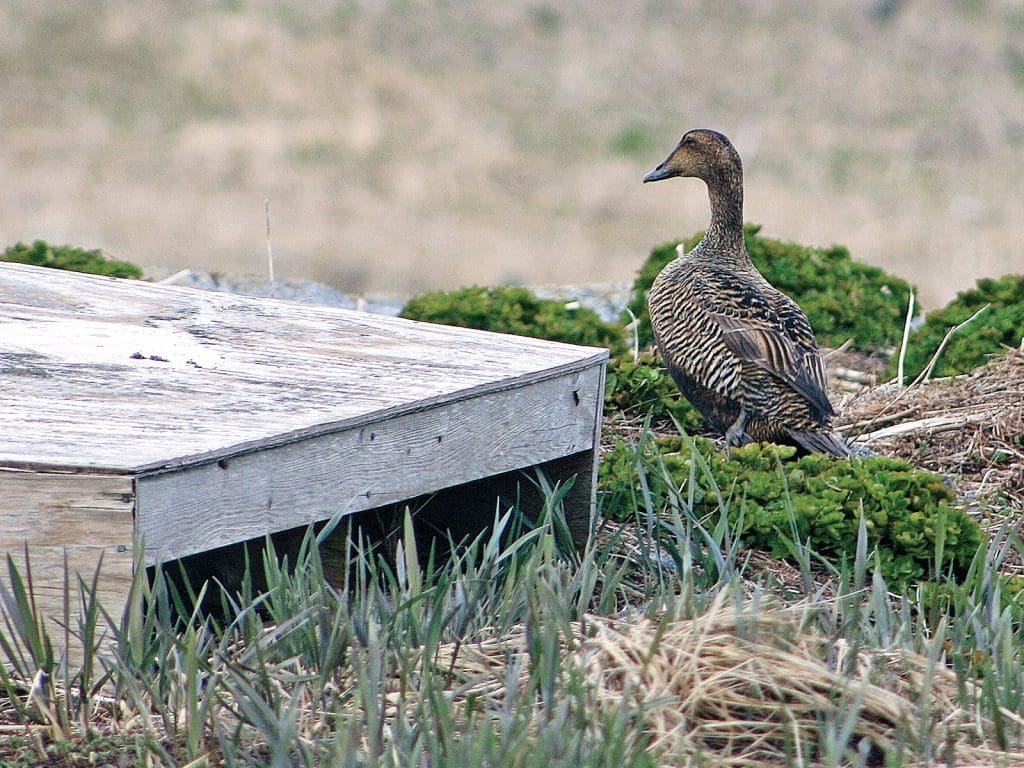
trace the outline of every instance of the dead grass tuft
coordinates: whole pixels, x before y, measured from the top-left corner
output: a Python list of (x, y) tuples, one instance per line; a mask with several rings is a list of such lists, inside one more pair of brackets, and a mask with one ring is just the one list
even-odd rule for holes
[[(814, 760), (829, 729), (851, 728), (874, 757), (902, 750), (905, 759), (929, 752), (939, 742), (955, 752), (946, 760), (984, 762), (995, 757), (1024, 762), (1024, 755), (1011, 755), (996, 748), (993, 725), (968, 704), (981, 696), (978, 690), (959, 691), (953, 671), (907, 651), (871, 652), (831, 644), (811, 625), (816, 612), (809, 602), (787, 608), (750, 601), (738, 605), (721, 596), (707, 612), (693, 619), (611, 619), (592, 615), (574, 625), (575, 639), (565, 652), (563, 669), (582, 670), (598, 710), (611, 711), (630, 703), (653, 753), (674, 765), (753, 766), (782, 763), (799, 755)], [(470, 696), (488, 699), (498, 712), (508, 684), (524, 687), (530, 674), (527, 631), (520, 629), (469, 646), (443, 645), (436, 662), (459, 678), (457, 707)], [(900, 742), (912, 733), (917, 743)], [(518, 669), (518, 678), (509, 678), (510, 669)], [(916, 725), (927, 720), (924, 733)]]
[(935, 380), (917, 386), (900, 389), (890, 384), (871, 389), (853, 399), (843, 411), (839, 429), (876, 451), (905, 459), (918, 466), (944, 475), (953, 485), (959, 498), (969, 505), (975, 502), (992, 501), (1016, 511), (1024, 509), (1024, 396), (1024, 352), (1010, 350), (1004, 355), (964, 376)]

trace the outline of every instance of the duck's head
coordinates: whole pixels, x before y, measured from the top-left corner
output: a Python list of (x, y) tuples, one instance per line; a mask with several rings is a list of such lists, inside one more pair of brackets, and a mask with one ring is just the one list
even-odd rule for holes
[(740, 157), (728, 138), (716, 131), (705, 129), (695, 129), (686, 133), (675, 148), (663, 162), (642, 179), (646, 183), (676, 177), (694, 177), (710, 182), (732, 176), (742, 168)]

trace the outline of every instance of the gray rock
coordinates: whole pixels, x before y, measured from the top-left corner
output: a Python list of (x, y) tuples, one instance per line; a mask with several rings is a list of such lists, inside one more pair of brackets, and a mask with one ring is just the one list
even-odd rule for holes
[[(393, 316), (398, 316), (409, 297), (390, 294), (353, 295), (343, 293), (329, 286), (309, 280), (274, 280), (274, 298)], [(594, 309), (605, 321), (618, 322), (628, 301), (631, 287), (631, 283), (599, 283), (574, 286), (546, 285), (526, 286), (541, 298), (577, 302), (582, 306)], [(227, 273), (208, 273), (186, 269), (169, 275), (163, 275), (155, 270), (148, 271), (146, 277), (160, 283), (256, 297), (271, 297), (270, 282)]]
[[(406, 301), (405, 297), (384, 294), (363, 296), (355, 296), (343, 293), (329, 286), (309, 280), (274, 280), (274, 298), (394, 316), (400, 313)], [(184, 286), (206, 290), (258, 297), (271, 297), (270, 281), (223, 273), (206, 273), (186, 269), (158, 280), (162, 284)]]

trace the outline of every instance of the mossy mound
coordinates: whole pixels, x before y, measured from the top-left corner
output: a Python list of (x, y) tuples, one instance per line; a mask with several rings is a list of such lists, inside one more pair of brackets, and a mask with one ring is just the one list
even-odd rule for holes
[[(1024, 334), (1024, 275), (1009, 275), (996, 279), (984, 279), (977, 281), (977, 288), (959, 293), (944, 309), (927, 315), (925, 324), (910, 336), (905, 357), (905, 375), (911, 378), (916, 377), (931, 360), (949, 328), (959, 325), (987, 304), (992, 305), (975, 319), (952, 336), (938, 359), (933, 372), (933, 376), (948, 376), (967, 372), (985, 363), (987, 359), (1002, 352), (1002, 345), (1018, 347)], [(896, 376), (897, 362), (894, 358), (890, 363), (890, 374)]]
[[(883, 576), (892, 587), (943, 574), (950, 568), (955, 575), (965, 574), (983, 539), (978, 524), (951, 504), (954, 497), (938, 475), (917, 470), (902, 460), (880, 457), (839, 461), (816, 453), (793, 460), (794, 448), (757, 443), (732, 450), (730, 459), (703, 438), (650, 438), (638, 447), (620, 441), (603, 458), (600, 470), (603, 514), (623, 520), (646, 508), (639, 489), (649, 489), (657, 513), (664, 518), (672, 504), (688, 504), (692, 494), (693, 512), (714, 527), (722, 508), (726, 508), (732, 530), (739, 531), (742, 544), (782, 557), (792, 555), (792, 540), (810, 544), (810, 550), (835, 562), (854, 563), (859, 521), (863, 510), (870, 548), (877, 550)], [(941, 573), (933, 573), (940, 541), (943, 553)]]
[(581, 345), (607, 347), (613, 355), (624, 354), (626, 347), (622, 327), (604, 321), (592, 310), (583, 307), (571, 308), (563, 301), (540, 299), (527, 289), (520, 287), (505, 287), (489, 288), (472, 286), (453, 291), (436, 291), (419, 296), (408, 302), (400, 315), (406, 318), (435, 323), (546, 339)]
[(649, 353), (642, 353), (637, 360), (624, 356), (609, 360), (606, 381), (605, 414), (610, 416), (621, 413), (628, 418), (642, 421), (649, 416), (652, 422), (663, 422), (676, 421), (687, 433), (696, 433), (703, 429), (704, 421), (699, 412), (684, 398), (658, 358)]
[(42, 240), (36, 240), (30, 245), (20, 242), (6, 249), (0, 260), (19, 263), (122, 278), (140, 279), (144, 273), (141, 268), (129, 262), (109, 259), (99, 250), (90, 250), (66, 245), (53, 246)]
[[(806, 313), (820, 345), (835, 348), (850, 339), (854, 348), (869, 352), (896, 344), (901, 338), (910, 287), (907, 282), (880, 269), (854, 261), (845, 247), (816, 248), (765, 238), (758, 234), (760, 227), (748, 224), (744, 228), (746, 247), (754, 264), (770, 283), (796, 301)], [(660, 270), (676, 256), (676, 246), (683, 242), (687, 252), (697, 245), (704, 233), (698, 233), (686, 241), (675, 241), (656, 247), (642, 266), (634, 283), (629, 309), (639, 320), (638, 332), (641, 346), (653, 343), (646, 294)]]

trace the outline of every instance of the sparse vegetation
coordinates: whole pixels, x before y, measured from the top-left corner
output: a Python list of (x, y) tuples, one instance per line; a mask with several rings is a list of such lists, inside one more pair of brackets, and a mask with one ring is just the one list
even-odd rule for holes
[[(856, 349), (870, 351), (891, 346), (900, 341), (910, 287), (903, 279), (887, 274), (882, 270), (853, 260), (845, 247), (816, 248), (765, 238), (759, 234), (760, 227), (748, 224), (745, 228), (746, 247), (754, 264), (770, 283), (795, 300), (807, 314), (820, 345), (835, 348), (849, 340)], [(646, 293), (663, 266), (676, 257), (676, 248), (681, 243), (686, 251), (691, 250), (704, 234), (699, 233), (685, 241), (674, 241), (654, 248), (635, 279), (629, 310), (639, 319), (638, 333), (641, 345), (653, 344)]]
[[(946, 376), (966, 373), (984, 363), (988, 359), (1003, 352), (1003, 345), (1018, 348), (1024, 339), (1024, 275), (1009, 275), (996, 279), (983, 279), (978, 281), (975, 289), (959, 293), (945, 308), (927, 315), (924, 325), (910, 336), (906, 353), (905, 370), (906, 376), (915, 377), (928, 365), (949, 329), (962, 323), (984, 307), (990, 305), (979, 316), (952, 336), (938, 358), (932, 373), (936, 376)], [(894, 359), (890, 366), (890, 373), (896, 374)]]
[(530, 16), (533, 23), (537, 29), (546, 34), (552, 35), (558, 32), (562, 24), (562, 17), (560, 12), (553, 6), (549, 4), (543, 3), (533, 6), (530, 10)]
[(655, 150), (655, 142), (651, 131), (647, 126), (633, 122), (620, 130), (613, 139), (611, 147), (614, 153), (628, 157), (639, 158), (644, 157)]
[(90, 250), (67, 245), (53, 246), (42, 240), (36, 240), (30, 245), (20, 242), (7, 248), (0, 258), (0, 261), (5, 261), (115, 277), (136, 279), (141, 278), (143, 273), (141, 268), (129, 262), (109, 259), (99, 250)]
[[(582, 14), (551, 0), (471, 4), (391, 2), (151, 4), (92, 4), (37, 0), (9, 0), (6, 27), (19, 30), (4, 40), (0, 122), (12, 192), (0, 209), (1, 232), (93, 242), (144, 264), (243, 273), (259, 269), (261, 200), (273, 196), (281, 269), (349, 291), (417, 292), (516, 277), (529, 282), (624, 280), (632, 273), (620, 254), (641, 255), (636, 246), (674, 221), (687, 233), (707, 221), (703, 205), (680, 210), (682, 200), (699, 198), (699, 187), (644, 190), (638, 181), (700, 115), (710, 116), (740, 144), (748, 170), (750, 214), (803, 243), (825, 236), (921, 286), (929, 306), (940, 306), (978, 276), (1014, 270), (1024, 223), (1024, 191), (1020, 184), (1024, 98), (1020, 3), (972, 2), (985, 12), (964, 14), (965, 1), (920, 5), (894, 0), (758, 4), (756, 13), (738, 13), (728, 4), (701, 4), (698, 25), (690, 6), (660, 2), (624, 19), (618, 4), (601, 3)], [(614, 155), (617, 138), (633, 123), (648, 127), (653, 147), (644, 155)], [(969, 225), (972, 254), (964, 254), (965, 221), (936, 202), (975, 197)], [(861, 87), (837, 88), (832, 73), (850, 64)], [(753, 103), (788, 105), (750, 117)], [(876, 20), (880, 8), (894, 8), (883, 29)], [(996, 114), (978, 115), (978, 104), (997, 105)], [(722, 56), (722, 40), (730, 40), (737, 54)]]

